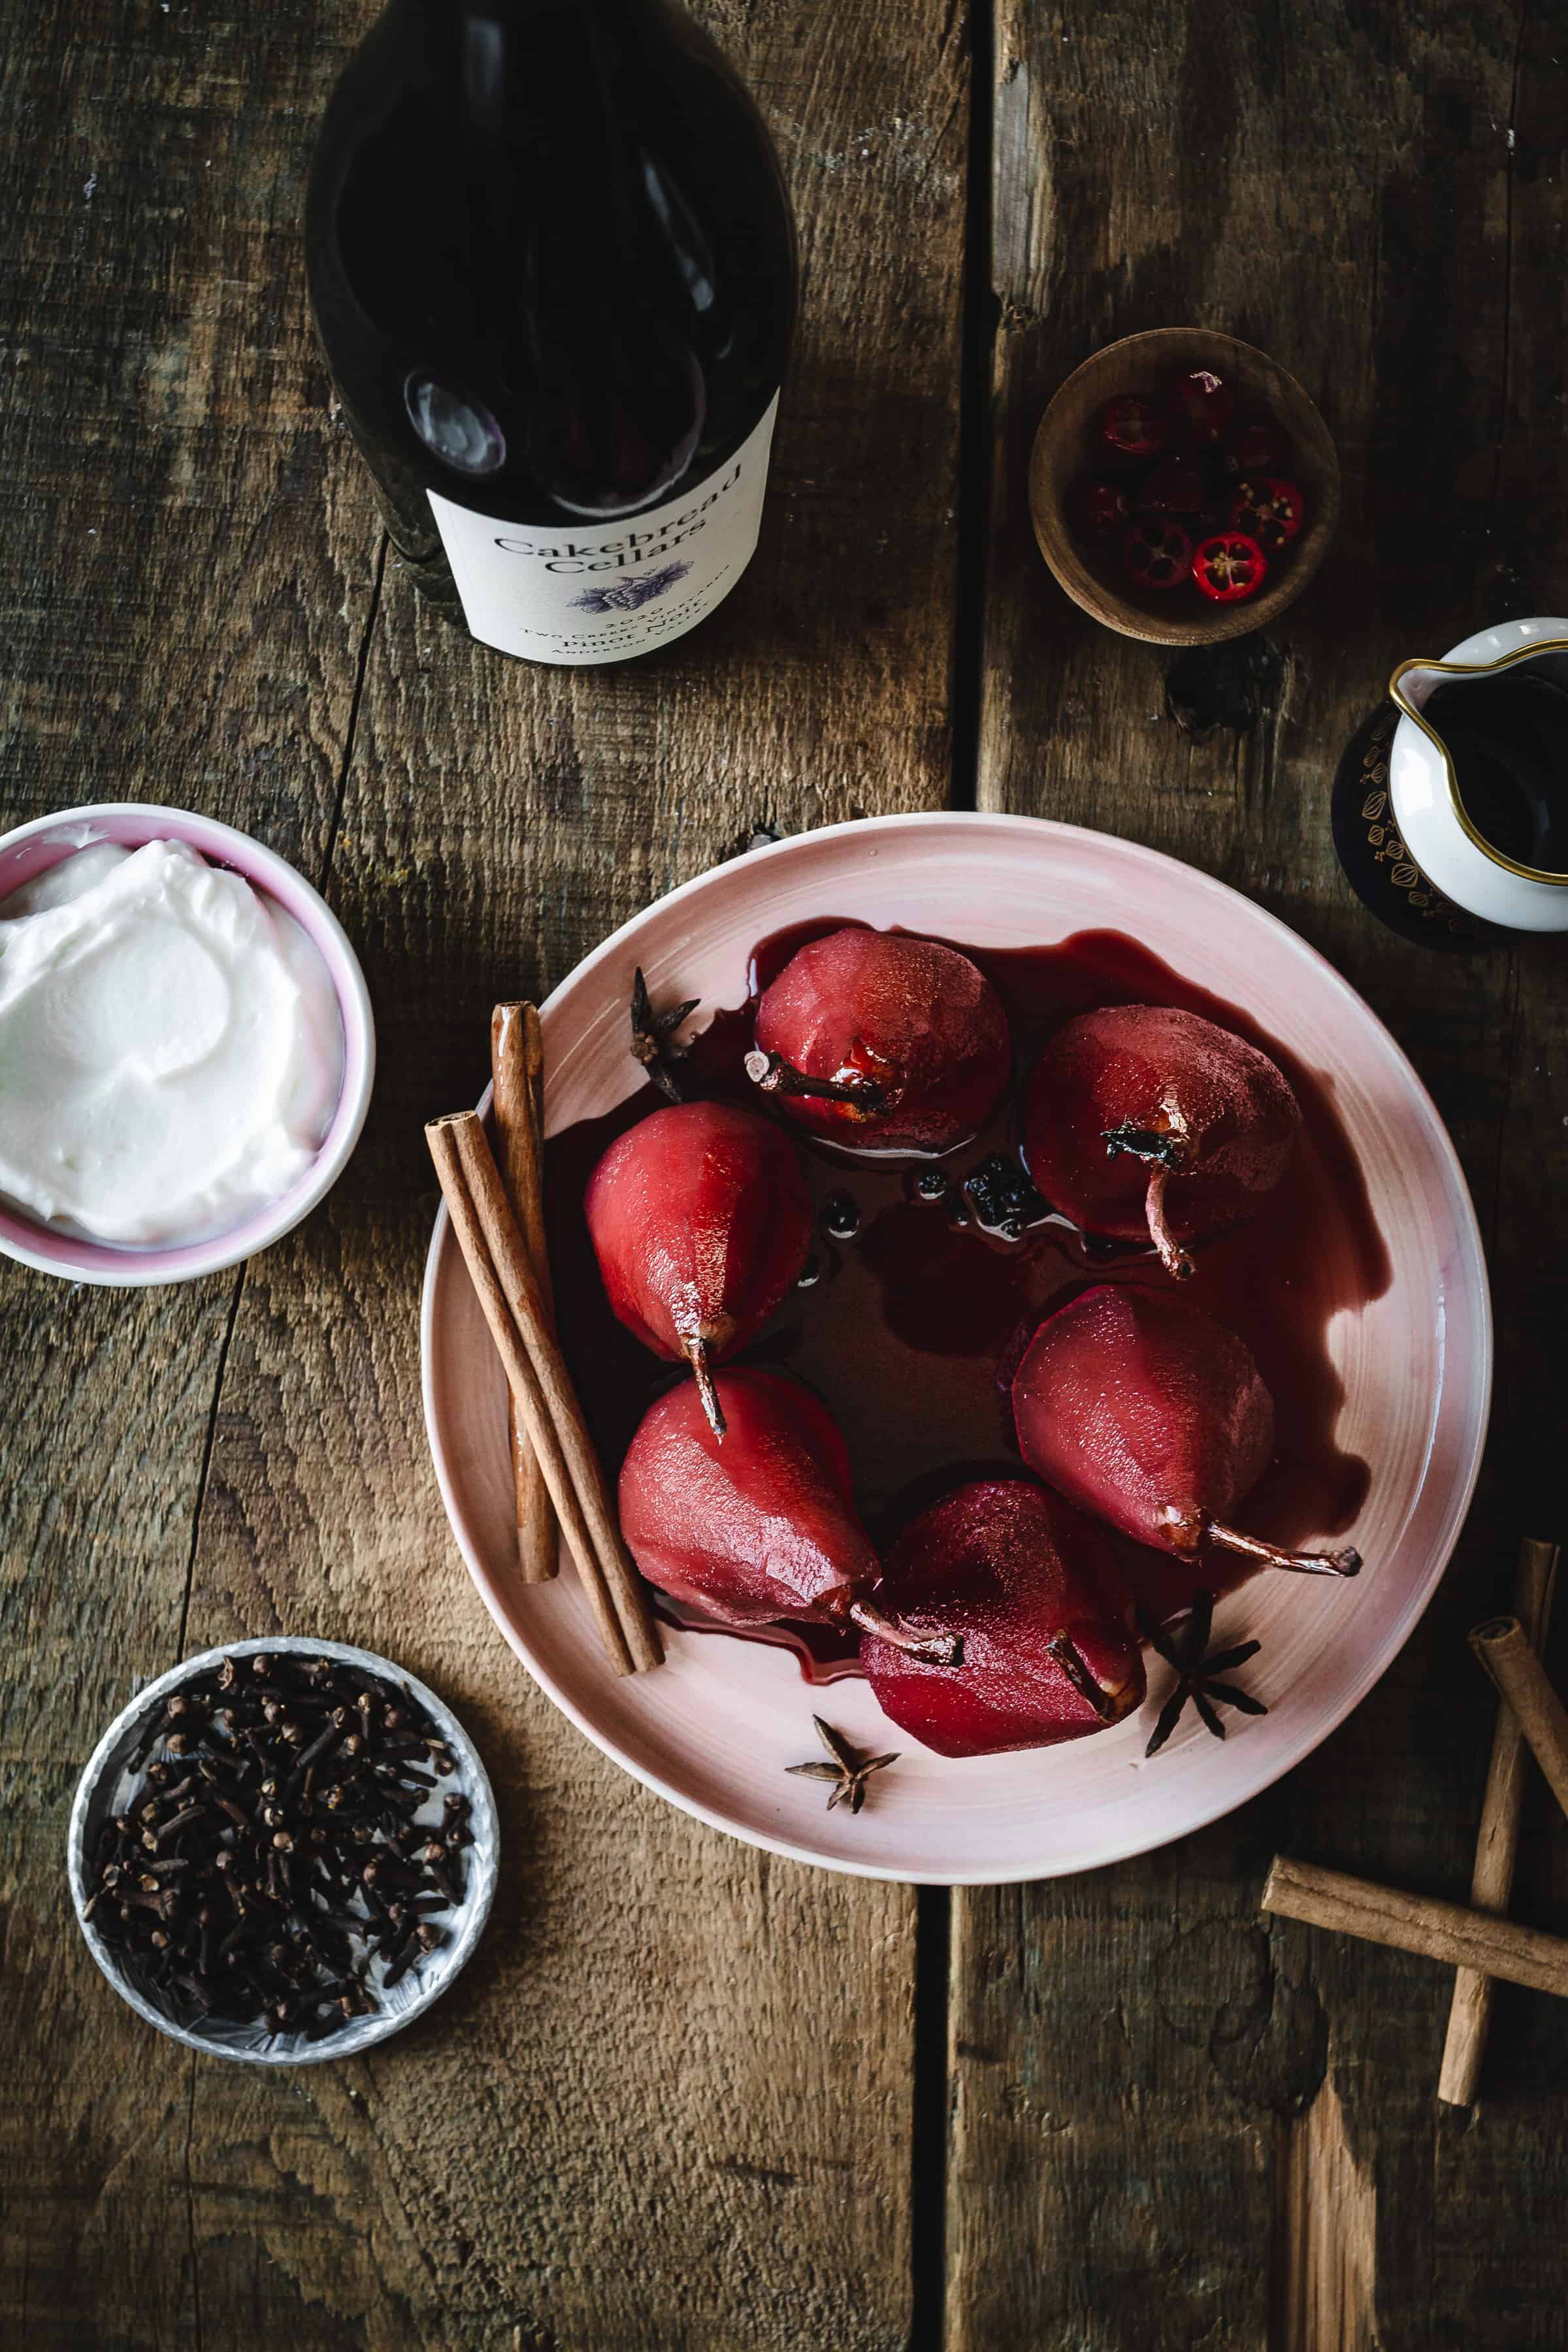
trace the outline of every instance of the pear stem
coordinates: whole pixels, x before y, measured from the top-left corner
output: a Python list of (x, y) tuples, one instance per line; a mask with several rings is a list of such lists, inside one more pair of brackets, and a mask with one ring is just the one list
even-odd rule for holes
[(705, 1414), (716, 1438), (721, 1442), (727, 1432), (727, 1423), (717, 1392), (713, 1374), (710, 1342), (701, 1337), (693, 1337), (682, 1340), (682, 1347), (695, 1376)]
[(1108, 1724), (1117, 1719), (1117, 1709), (1111, 1696), (1097, 1680), (1067, 1632), (1060, 1632), (1050, 1638), (1046, 1647), (1077, 1693), (1088, 1702), (1102, 1723)]
[(1166, 1163), (1157, 1162), (1152, 1167), (1145, 1199), (1145, 1216), (1151, 1238), (1165, 1269), (1178, 1282), (1188, 1280), (1195, 1271), (1193, 1259), (1176, 1240), (1166, 1219), (1165, 1193), (1173, 1170)]
[(885, 1108), (882, 1089), (870, 1078), (858, 1077), (849, 1080), (814, 1078), (799, 1071), (776, 1054), (754, 1048), (745, 1057), (746, 1075), (764, 1092), (784, 1096), (817, 1097), (844, 1103), (873, 1117)]
[(1300, 1573), (1349, 1579), (1357, 1575), (1363, 1564), (1359, 1551), (1348, 1546), (1331, 1553), (1288, 1550), (1207, 1518), (1204, 1523), (1204, 1534), (1210, 1539), (1235, 1551), (1275, 1568)]
[(963, 1660), (963, 1643), (962, 1635), (934, 1634), (921, 1636), (907, 1631), (896, 1621), (888, 1617), (869, 1601), (857, 1600), (850, 1603), (847, 1614), (866, 1633), (922, 1663), (944, 1666), (959, 1666)]

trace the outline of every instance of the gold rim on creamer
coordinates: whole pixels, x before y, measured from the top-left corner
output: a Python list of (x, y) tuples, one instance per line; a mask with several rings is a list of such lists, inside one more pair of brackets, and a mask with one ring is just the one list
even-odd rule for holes
[(1485, 837), (1476, 826), (1464, 805), (1451, 756), (1442, 740), (1402, 690), (1402, 681), (1414, 669), (1451, 677), (1473, 678), (1489, 675), (1526, 659), (1550, 652), (1568, 652), (1568, 639), (1531, 640), (1486, 664), (1478, 664), (1415, 658), (1402, 663), (1389, 681), (1389, 692), (1396, 707), (1419, 728), (1438, 752), (1446, 772), (1449, 797), (1456, 817), (1468, 838), (1489, 860), (1518, 877), (1551, 887), (1568, 887), (1568, 873), (1535, 868), (1510, 858)]

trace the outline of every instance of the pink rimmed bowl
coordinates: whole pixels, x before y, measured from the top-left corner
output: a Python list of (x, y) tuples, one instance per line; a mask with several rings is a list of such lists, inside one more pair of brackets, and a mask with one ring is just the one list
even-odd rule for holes
[(235, 872), (296, 920), (322, 957), (332, 981), (343, 1029), (344, 1069), (339, 1100), (326, 1136), (308, 1172), (286, 1192), (231, 1230), (191, 1244), (137, 1248), (92, 1242), (51, 1229), (0, 1201), (0, 1253), (28, 1267), (76, 1282), (119, 1287), (138, 1287), (192, 1279), (238, 1263), (290, 1232), (331, 1189), (353, 1153), (368, 1109), (374, 1073), (374, 1032), (369, 997), (361, 966), (343, 929), (318, 891), (281, 857), (244, 833), (205, 815), (142, 802), (85, 805), (33, 821), (0, 836), (0, 902), (82, 847), (102, 843), (134, 849), (156, 840), (181, 840), (213, 865)]
[[(542, 1006), (548, 1131), (606, 1114), (642, 1080), (626, 1047), (626, 1002), (639, 965), (656, 1001), (700, 996), (705, 1013), (745, 1000), (749, 953), (760, 940), (827, 915), (1003, 949), (1047, 945), (1081, 930), (1128, 931), (1182, 974), (1247, 1011), (1330, 1087), (1389, 1258), (1387, 1288), (1331, 1322), (1327, 1349), (1344, 1389), (1336, 1442), (1374, 1465), (1371, 1490), (1350, 1534), (1369, 1562), (1358, 1580), (1263, 1577), (1220, 1602), (1215, 1643), (1260, 1638), (1249, 1684), (1271, 1712), (1232, 1721), (1224, 1742), (1210, 1738), (1190, 1711), (1152, 1761), (1142, 1753), (1169, 1677), (1156, 1667), (1147, 1707), (1100, 1736), (1053, 1748), (952, 1761), (894, 1731), (863, 1679), (808, 1687), (785, 1650), (668, 1630), (666, 1665), (622, 1679), (606, 1672), (588, 1605), (569, 1568), (543, 1586), (519, 1580), (504, 1380), (444, 1210), (438, 1214), (426, 1268), (423, 1329), (425, 1405), (437, 1475), (459, 1549), (491, 1614), (525, 1666), (577, 1728), (648, 1788), (707, 1822), (779, 1854), (872, 1877), (963, 1885), (1030, 1880), (1094, 1867), (1166, 1843), (1232, 1811), (1296, 1765), (1337, 1727), (1390, 1665), (1434, 1593), (1463, 1523), (1486, 1434), (1491, 1370), (1491, 1319), (1479, 1233), (1455, 1150), (1415, 1071), (1368, 1006), (1322, 957), (1270, 914), (1204, 873), (1134, 844), (1059, 823), (1002, 814), (942, 813), (865, 821), (805, 834), (722, 865), (662, 898), (590, 953)], [(819, 1710), (860, 1748), (902, 1751), (859, 1814), (826, 1811), (821, 1785), (787, 1769), (819, 1754), (811, 1716)]]

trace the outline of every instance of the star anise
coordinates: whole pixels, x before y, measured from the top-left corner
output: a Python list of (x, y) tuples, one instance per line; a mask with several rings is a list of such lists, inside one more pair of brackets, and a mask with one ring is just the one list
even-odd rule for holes
[(632, 1037), (630, 1050), (659, 1091), (673, 1104), (683, 1100), (670, 1066), (686, 1058), (686, 1050), (670, 1042), (683, 1022), (696, 1010), (700, 1000), (689, 1000), (673, 1008), (656, 1013), (651, 1003), (641, 967), (636, 969), (630, 1008)]
[(819, 1716), (813, 1716), (816, 1731), (833, 1762), (812, 1761), (785, 1768), (789, 1773), (836, 1783), (826, 1803), (829, 1811), (847, 1801), (852, 1813), (858, 1813), (864, 1804), (868, 1776), (898, 1760), (900, 1751), (867, 1758)]
[(1248, 1715), (1258, 1716), (1268, 1713), (1266, 1704), (1237, 1685), (1217, 1679), (1258, 1654), (1262, 1644), (1254, 1639), (1206, 1655), (1215, 1603), (1214, 1592), (1200, 1590), (1184, 1623), (1174, 1630), (1160, 1625), (1140, 1611), (1140, 1630), (1158, 1655), (1175, 1671), (1178, 1680), (1161, 1711), (1145, 1752), (1151, 1758), (1167, 1742), (1190, 1697), (1205, 1727), (1217, 1739), (1226, 1738), (1226, 1727), (1215, 1711), (1216, 1704), (1233, 1706)]

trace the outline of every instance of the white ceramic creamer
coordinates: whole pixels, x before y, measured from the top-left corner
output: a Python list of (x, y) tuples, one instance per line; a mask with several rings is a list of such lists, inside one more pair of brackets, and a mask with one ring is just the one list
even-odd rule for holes
[[(1408, 852), (1431, 882), (1458, 906), (1489, 922), (1514, 930), (1568, 930), (1568, 872), (1529, 862), (1518, 841), (1499, 841), (1500, 829), (1473, 789), (1474, 806), (1466, 806), (1460, 762), (1427, 714), (1435, 694), (1452, 681), (1480, 681), (1528, 667), (1568, 695), (1568, 618), (1531, 618), (1502, 623), (1467, 638), (1440, 660), (1414, 659), (1402, 664), (1390, 681), (1390, 693), (1402, 714), (1390, 751), (1389, 783), (1394, 813)], [(1568, 773), (1546, 780), (1547, 792), (1568, 793)]]

